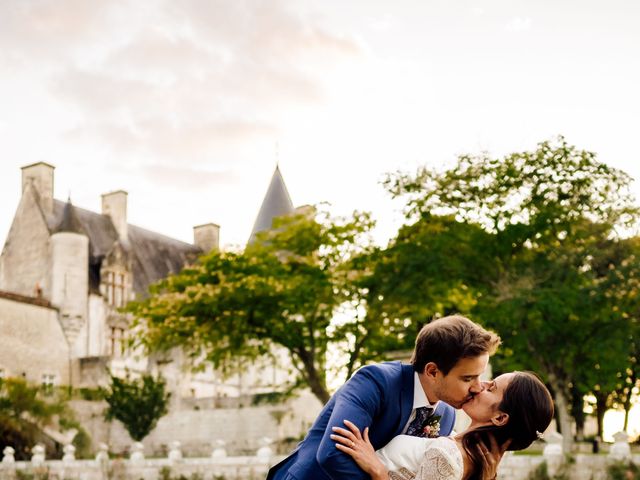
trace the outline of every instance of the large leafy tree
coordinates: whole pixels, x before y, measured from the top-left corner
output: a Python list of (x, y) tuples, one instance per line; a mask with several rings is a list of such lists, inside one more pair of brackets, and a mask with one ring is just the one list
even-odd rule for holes
[(110, 384), (104, 391), (104, 398), (108, 405), (105, 411), (105, 418), (110, 421), (116, 419), (120, 421), (134, 440), (140, 441), (148, 435), (155, 427), (159, 419), (168, 412), (168, 404), (170, 397), (170, 393), (166, 391), (166, 384), (162, 376), (155, 377), (149, 374), (145, 374), (138, 378), (110, 376)]
[(411, 349), (418, 331), (427, 321), (435, 316), (458, 312), (468, 312), (475, 306), (485, 287), (482, 278), (489, 271), (484, 263), (489, 257), (477, 254), (487, 245), (491, 246), (492, 236), (476, 225), (460, 222), (450, 215), (440, 216), (424, 213), (414, 224), (403, 226), (387, 248), (378, 252), (371, 263), (370, 273), (362, 278), (362, 284), (365, 288), (368, 313), (369, 317), (381, 323), (385, 331), (392, 334), (392, 339), (396, 344), (401, 338), (405, 349)]
[(333, 344), (338, 355), (346, 359), (347, 375), (363, 362), (376, 357), (390, 344), (388, 337), (382, 334), (380, 322), (370, 321), (363, 308), (364, 288), (361, 281), (368, 273), (370, 264), (377, 251), (371, 247), (369, 233), (373, 223), (368, 214), (356, 213), (347, 218), (334, 218), (327, 213), (307, 212), (276, 219), (271, 230), (258, 235), (257, 240), (242, 252), (213, 252), (200, 258), (197, 263), (153, 286), (149, 298), (130, 305), (129, 309), (138, 320), (139, 340), (151, 351), (164, 350), (180, 347), (195, 359), (204, 359), (223, 371), (243, 360), (250, 361), (278, 350), (286, 352), (295, 375), (292, 387), (308, 386), (316, 397), (324, 403), (330, 397), (326, 374), (328, 366), (328, 346)]
[(423, 168), (415, 174), (400, 173), (389, 175), (385, 183), (391, 194), (406, 198), (408, 219), (421, 224), (434, 215), (451, 215), (459, 223), (480, 228), (489, 236), (490, 240), (479, 235), (469, 238), (468, 246), (461, 237), (456, 252), (442, 260), (443, 265), (455, 258), (466, 258), (451, 273), (450, 284), (459, 274), (469, 291), (475, 292), (474, 315), (501, 333), (506, 345), (498, 359), (500, 368), (531, 368), (541, 373), (552, 387), (567, 450), (571, 448), (570, 398), (574, 381), (596, 384), (584, 371), (606, 364), (610, 350), (619, 346), (619, 338), (608, 334), (626, 321), (621, 315), (604, 315), (606, 303), (594, 288), (599, 280), (595, 262), (605, 241), (617, 238), (617, 228), (633, 221), (637, 212), (629, 188), (630, 178), (622, 172), (599, 162), (593, 153), (577, 149), (561, 138), (540, 143), (535, 151), (515, 153), (502, 158), (493, 158), (488, 155), (462, 155), (453, 167), (443, 172)]

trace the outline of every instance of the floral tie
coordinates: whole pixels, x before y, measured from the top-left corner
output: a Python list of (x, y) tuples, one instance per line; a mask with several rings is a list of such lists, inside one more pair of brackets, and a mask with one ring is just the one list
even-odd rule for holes
[(432, 414), (433, 410), (431, 407), (417, 407), (415, 414), (415, 418), (411, 422), (408, 427), (405, 433), (407, 435), (419, 437), (425, 437), (427, 434), (424, 429), (427, 421)]

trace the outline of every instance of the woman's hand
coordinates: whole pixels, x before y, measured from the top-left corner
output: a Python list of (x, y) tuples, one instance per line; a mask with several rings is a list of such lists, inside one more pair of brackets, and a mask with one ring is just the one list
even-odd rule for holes
[(493, 435), (489, 435), (490, 449), (488, 449), (481, 441), (476, 445), (479, 452), (482, 465), (482, 480), (495, 480), (497, 477), (497, 472), (500, 461), (511, 442), (510, 438), (503, 445), (499, 445)]
[(333, 427), (332, 430), (337, 433), (330, 436), (330, 438), (336, 441), (336, 448), (352, 457), (360, 467), (360, 468), (371, 476), (372, 480), (388, 480), (388, 471), (377, 456), (373, 447), (369, 440), (368, 432), (369, 428), (365, 428), (362, 435), (357, 426), (348, 420), (344, 420), (344, 424), (348, 427), (348, 430), (340, 427)]

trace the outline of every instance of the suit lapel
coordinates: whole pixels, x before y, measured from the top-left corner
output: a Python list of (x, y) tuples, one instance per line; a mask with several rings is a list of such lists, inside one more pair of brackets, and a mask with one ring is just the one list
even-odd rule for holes
[(440, 401), (435, 409), (433, 413), (433, 415), (437, 415), (441, 417), (442, 417), (445, 411), (444, 402)]
[(401, 398), (400, 397), (401, 405), (401, 409), (400, 422), (394, 436), (399, 435), (406, 424), (413, 408), (414, 388), (414, 373), (412, 365), (404, 365), (403, 363), (401, 373), (402, 377)]

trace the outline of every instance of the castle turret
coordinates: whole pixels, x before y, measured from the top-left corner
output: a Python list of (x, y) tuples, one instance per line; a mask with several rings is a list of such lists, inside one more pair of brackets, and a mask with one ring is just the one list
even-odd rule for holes
[(248, 243), (252, 243), (255, 239), (257, 233), (271, 229), (274, 218), (277, 217), (291, 214), (295, 211), (285, 183), (278, 166), (276, 166), (273, 176), (253, 227)]
[(50, 215), (53, 213), (54, 176), (54, 171), (55, 167), (44, 162), (40, 162), (22, 167), (22, 193), (24, 193), (28, 185), (32, 185), (38, 194), (40, 206), (45, 214)]
[(65, 206), (61, 221), (52, 234), (50, 240), (51, 303), (59, 309), (62, 326), (72, 351), (73, 357), (82, 356), (84, 342), (77, 342), (78, 336), (81, 330), (86, 324), (88, 312), (89, 264), (89, 239), (75, 213), (74, 207), (69, 201)]

